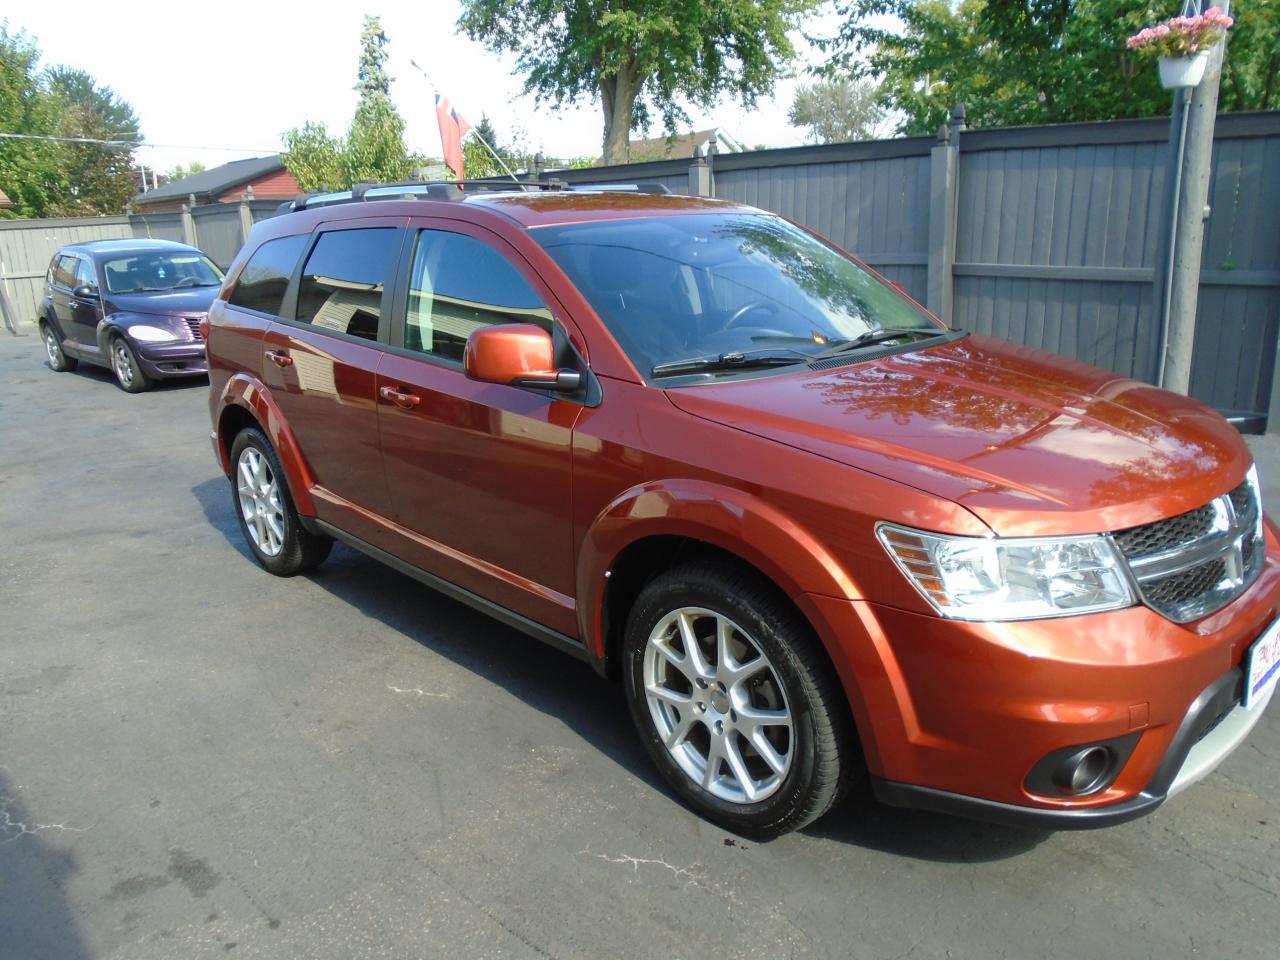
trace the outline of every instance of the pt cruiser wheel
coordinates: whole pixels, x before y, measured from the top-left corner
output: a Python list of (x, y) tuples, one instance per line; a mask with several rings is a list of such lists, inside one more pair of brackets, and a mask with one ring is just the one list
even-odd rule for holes
[(120, 387), (127, 392), (138, 393), (147, 390), (153, 383), (142, 369), (130, 345), (122, 336), (116, 335), (111, 340), (108, 346), (110, 354), (112, 370)]
[(312, 568), (324, 560), (332, 547), (332, 539), (308, 532), (302, 525), (292, 501), (278, 457), (264, 434), (254, 426), (238, 433), (231, 451), (232, 472), (230, 477), (234, 504), (242, 533), (256, 560), (268, 571), (281, 576), (290, 576)]
[(806, 625), (772, 586), (750, 573), (719, 564), (704, 562), (683, 565), (658, 576), (643, 590), (632, 611), (625, 638), (624, 665), (627, 693), (633, 719), (653, 759), (684, 800), (703, 814), (740, 833), (761, 838), (772, 837), (814, 820), (837, 802), (854, 763), (851, 721), (830, 667)]
[(51, 370), (62, 372), (74, 370), (78, 366), (78, 361), (67, 356), (63, 350), (56, 334), (51, 325), (45, 323), (40, 326)]

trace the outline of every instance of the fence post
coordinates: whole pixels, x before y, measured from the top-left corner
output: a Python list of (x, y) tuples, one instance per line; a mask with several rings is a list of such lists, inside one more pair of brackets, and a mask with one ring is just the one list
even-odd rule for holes
[(929, 216), (929, 242), (926, 307), (950, 326), (953, 322), (954, 292), (953, 268), (955, 261), (957, 207), (959, 172), (959, 135), (965, 124), (963, 105), (957, 105), (953, 114), (953, 127), (940, 127), (937, 144), (931, 150), (931, 182)]
[(240, 230), (240, 244), (243, 245), (247, 240), (253, 224), (253, 219), (252, 212), (249, 201), (253, 198), (251, 192), (248, 198), (240, 200), (238, 209)]
[(198, 246), (194, 218), (191, 211), (195, 204), (195, 199), (194, 194), (190, 194), (187, 203), (183, 205), (181, 218), (185, 243), (190, 246)]
[(694, 160), (690, 166), (688, 174), (689, 180), (689, 194), (695, 196), (711, 196), (710, 168), (705, 157), (696, 154)]

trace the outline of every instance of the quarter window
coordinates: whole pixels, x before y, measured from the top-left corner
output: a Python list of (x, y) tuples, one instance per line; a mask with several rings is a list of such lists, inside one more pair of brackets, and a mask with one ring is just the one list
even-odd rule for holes
[(278, 314), (293, 271), (309, 237), (305, 234), (269, 240), (259, 247), (242, 270), (229, 300), (231, 305), (271, 315)]
[(56, 259), (53, 276), (54, 282), (61, 286), (70, 287), (74, 285), (74, 277), (77, 258), (72, 255), (62, 255)]
[(551, 331), (552, 314), (532, 287), (507, 259), (485, 243), (467, 235), (424, 229), (418, 235), (410, 280), (404, 339), (404, 347), (460, 363), (469, 333), (486, 325), (512, 323), (533, 323)]
[(388, 273), (395, 262), (399, 230), (392, 228), (363, 228), (328, 232), (321, 235), (307, 261), (299, 288), (296, 317), (298, 321), (368, 340), (377, 340), (382, 297)]

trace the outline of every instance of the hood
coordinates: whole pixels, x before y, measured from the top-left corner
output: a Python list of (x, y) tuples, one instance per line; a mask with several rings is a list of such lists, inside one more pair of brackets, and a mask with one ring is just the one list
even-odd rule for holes
[(668, 390), (669, 401), (684, 411), (870, 472), (961, 504), (1001, 535), (1061, 535), (1122, 529), (1191, 510), (1241, 483), (1252, 458), (1237, 430), (1204, 404), (1086, 365), (1001, 341), (972, 336), (945, 345), (820, 372), (785, 374)]
[(166, 316), (187, 316), (207, 313), (219, 290), (218, 286), (184, 288), (176, 290), (119, 294), (113, 293), (107, 294), (104, 308), (106, 313), (125, 312)]

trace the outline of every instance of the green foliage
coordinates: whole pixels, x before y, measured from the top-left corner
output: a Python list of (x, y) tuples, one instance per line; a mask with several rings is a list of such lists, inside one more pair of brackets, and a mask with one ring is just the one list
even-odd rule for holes
[[(1181, 11), (1181, 3), (1163, 0), (963, 0), (954, 7), (944, 0), (838, 0), (836, 7), (845, 22), (836, 37), (825, 40), (835, 70), (843, 67), (880, 82), (882, 104), (902, 113), (901, 133), (928, 134), (947, 121), (953, 104), (964, 103), (970, 126), (989, 127), (1164, 115), (1170, 110), (1170, 94), (1160, 88), (1155, 69), (1126, 48), (1126, 39), (1142, 27)], [(1280, 64), (1280, 0), (1243, 0), (1231, 37), (1220, 110), (1264, 109), (1275, 105)]]
[(787, 118), (793, 127), (809, 127), (808, 140), (817, 143), (837, 143), (871, 139), (875, 137), (877, 126), (884, 121), (885, 111), (879, 102), (879, 92), (874, 85), (864, 80), (853, 80), (847, 77), (824, 80), (798, 87)]
[(759, 96), (769, 92), (794, 51), (786, 31), (797, 23), (800, 14), (816, 5), (810, 0), (704, 0), (695, 3), (679, 0), (464, 0), (459, 29), (496, 52), (515, 52), (518, 70), (526, 74), (525, 90), (558, 107), (587, 97), (600, 98), (604, 116), (603, 151), (606, 164), (627, 161), (629, 131), (645, 128), (658, 117), (670, 133), (688, 119), (683, 102), (710, 109), (723, 94), (736, 95), (750, 108)]
[(193, 161), (189, 164), (185, 165), (180, 164), (175, 166), (165, 173), (163, 175), (167, 182), (175, 182), (205, 171), (206, 169), (205, 165), (198, 161)]
[[(98, 86), (86, 72), (59, 67), (47, 70), (39, 69), (40, 54), (34, 38), (22, 32), (11, 33), (6, 20), (0, 23), (0, 114), (5, 132), (34, 135), (137, 141), (139, 126), (130, 106), (106, 87)], [(118, 214), (137, 190), (132, 174), (134, 147), (32, 140), (0, 139), (0, 186), (14, 203), (13, 209), (0, 212), (5, 217)]]
[(404, 142), (404, 123), (389, 96), (390, 79), (385, 71), (387, 38), (377, 17), (365, 16), (356, 88), (360, 97), (345, 139), (331, 134), (323, 123), (309, 121), (282, 134), (285, 147), (282, 161), (304, 190), (344, 189), (361, 180), (392, 182), (406, 179), (421, 159), (409, 154)]

